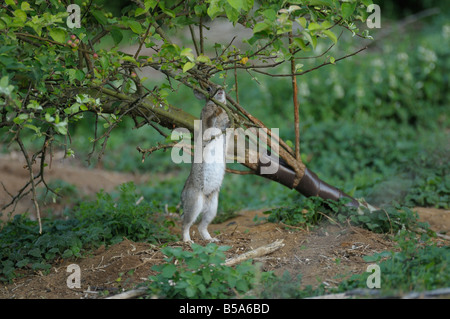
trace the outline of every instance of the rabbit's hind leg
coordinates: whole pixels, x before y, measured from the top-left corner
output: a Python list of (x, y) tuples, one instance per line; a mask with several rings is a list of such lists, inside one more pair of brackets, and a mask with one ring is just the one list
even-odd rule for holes
[(212, 242), (219, 242), (218, 238), (212, 238), (207, 229), (208, 226), (216, 216), (218, 204), (218, 199), (219, 191), (216, 191), (204, 197), (205, 198), (203, 208), (203, 216), (198, 228), (199, 232), (203, 239), (208, 240)]
[(190, 228), (197, 218), (202, 211), (203, 210), (204, 202), (203, 194), (198, 193), (196, 194), (188, 194), (193, 196), (185, 196), (183, 199), (183, 217), (182, 215), (183, 223), (182, 229), (183, 235), (183, 242), (193, 242), (190, 237)]

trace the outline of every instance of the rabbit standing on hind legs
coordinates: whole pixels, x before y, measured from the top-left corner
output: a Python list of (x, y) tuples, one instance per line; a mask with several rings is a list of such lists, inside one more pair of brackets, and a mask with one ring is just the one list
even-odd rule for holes
[[(193, 162), (191, 168), (190, 174), (187, 179), (181, 194), (181, 199), (183, 210), (182, 220), (183, 224), (182, 229), (184, 242), (192, 242), (190, 235), (190, 228), (200, 214), (203, 214), (202, 219), (198, 227), (199, 233), (203, 239), (211, 241), (219, 241), (215, 238), (212, 238), (207, 229), (208, 226), (215, 217), (217, 212), (219, 192), (223, 181), (226, 166), (225, 159), (225, 151), (226, 139), (222, 131), (229, 127), (230, 123), (229, 119), (225, 110), (209, 99), (202, 110), (200, 118), (201, 122), (203, 135), (202, 139), (202, 158), (200, 163)], [(226, 96), (224, 90), (219, 88), (214, 95), (214, 99), (222, 103), (226, 103)], [(196, 94), (198, 98), (206, 99), (203, 95)]]

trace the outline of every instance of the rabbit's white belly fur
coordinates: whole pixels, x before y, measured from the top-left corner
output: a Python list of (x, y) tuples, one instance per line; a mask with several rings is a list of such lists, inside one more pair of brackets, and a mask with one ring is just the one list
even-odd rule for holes
[(225, 140), (223, 134), (215, 138), (211, 141), (204, 147), (203, 154), (203, 193), (207, 195), (215, 191), (220, 189), (224, 176), (226, 164), (225, 162), (224, 145)]

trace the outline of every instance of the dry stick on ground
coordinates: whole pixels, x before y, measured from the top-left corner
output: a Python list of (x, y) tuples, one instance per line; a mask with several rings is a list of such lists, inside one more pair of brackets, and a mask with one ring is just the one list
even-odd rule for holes
[(139, 297), (146, 294), (146, 288), (137, 288), (139, 289), (135, 289), (127, 291), (124, 292), (107, 298), (105, 299), (130, 299), (134, 298)]
[(276, 240), (276, 241), (272, 243), (255, 249), (242, 254), (236, 257), (231, 258), (226, 260), (224, 264), (224, 265), (228, 266), (232, 266), (242, 262), (243, 261), (257, 257), (263, 256), (271, 253), (283, 247), (284, 247), (283, 240)]

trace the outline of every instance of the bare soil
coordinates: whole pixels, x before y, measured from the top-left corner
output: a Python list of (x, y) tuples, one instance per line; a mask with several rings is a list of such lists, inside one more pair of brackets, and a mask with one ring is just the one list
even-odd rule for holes
[[(333, 288), (344, 278), (353, 274), (365, 272), (368, 265), (362, 257), (393, 248), (394, 244), (386, 235), (376, 234), (361, 228), (351, 226), (336, 225), (327, 221), (318, 226), (308, 230), (264, 222), (257, 223), (263, 215), (263, 211), (246, 211), (244, 206), (238, 216), (223, 223), (210, 225), (210, 232), (215, 234), (222, 244), (232, 247), (227, 251), (228, 258), (270, 243), (282, 238), (285, 246), (269, 255), (254, 260), (261, 263), (263, 271), (271, 270), (280, 275), (288, 270), (293, 276), (302, 274), (302, 286), (323, 284)], [(0, 283), (0, 298), (35, 299), (101, 298), (133, 288), (155, 274), (150, 268), (154, 265), (164, 262), (164, 257), (158, 247), (145, 243), (137, 243), (125, 239), (121, 243), (108, 247), (101, 247), (89, 255), (82, 258), (58, 261), (53, 264), (49, 274), (27, 272), (9, 284)], [(128, 181), (142, 182), (155, 176), (123, 174), (96, 169), (88, 169), (80, 167), (73, 162), (54, 160), (47, 174), (48, 181), (59, 179), (75, 185), (88, 197), (101, 189), (108, 191), (121, 184)], [(0, 158), (0, 181), (5, 187), (0, 186), (0, 207), (10, 200), (8, 193), (13, 194), (25, 184), (28, 174), (18, 156), (10, 154)], [(421, 220), (429, 222), (432, 229), (444, 233), (450, 233), (450, 216), (449, 211), (430, 208), (417, 208)], [(68, 288), (67, 279), (70, 274), (67, 270), (69, 264), (77, 264), (81, 270), (81, 288)], [(17, 206), (17, 211), (31, 210), (32, 204), (28, 197)], [(173, 242), (168, 245), (189, 248), (189, 246), (181, 242)], [(193, 240), (200, 244), (208, 244), (193, 233)], [(179, 219), (175, 218), (176, 226), (173, 231), (180, 232)]]

